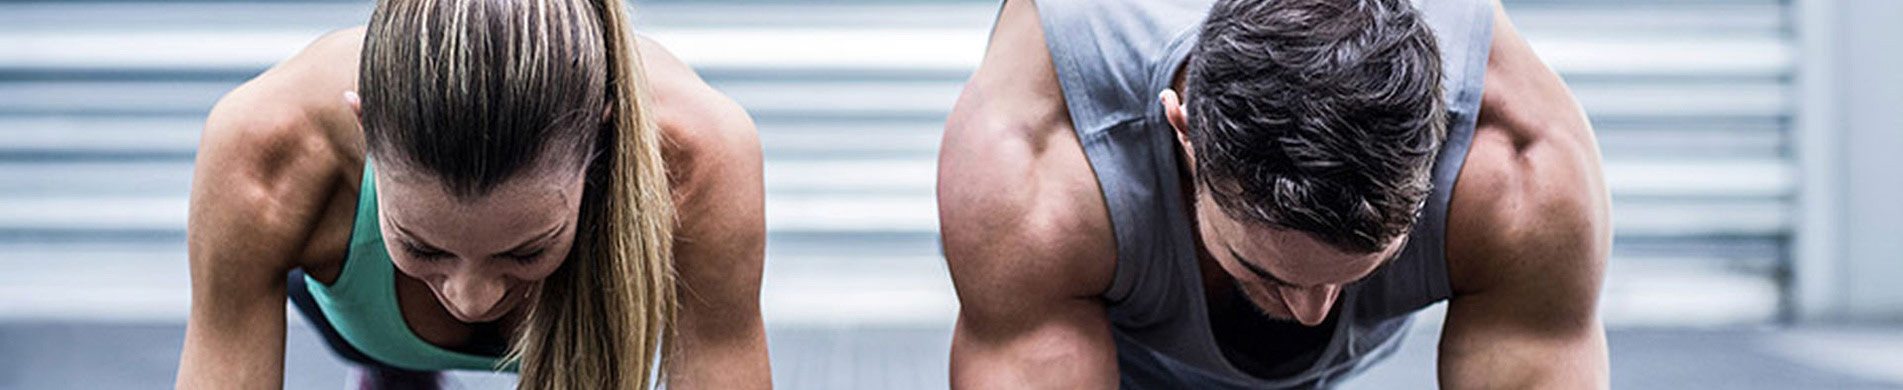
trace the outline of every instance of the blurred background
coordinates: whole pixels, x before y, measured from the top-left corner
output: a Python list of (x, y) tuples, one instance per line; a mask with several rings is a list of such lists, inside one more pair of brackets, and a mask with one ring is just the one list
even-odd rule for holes
[[(1903, 389), (1903, 202), (1903, 178), (1892, 169), (1903, 162), (1903, 49), (1903, 2), (1884, 0), (1508, 0), (1509, 14), (1540, 55), (1567, 80), (1594, 121), (1613, 195), (1616, 237), (1601, 307), (1609, 331), (1614, 389)], [(0, 1), (0, 389), (120, 389), (171, 386), (189, 304), (184, 225), (194, 149), (204, 116), (219, 96), (327, 31), (363, 23), (371, 2), (334, 0), (166, 1)], [(752, 113), (765, 146), (769, 243), (763, 297), (776, 387), (787, 389), (926, 389), (946, 386), (947, 350), (957, 303), (938, 251), (933, 193), (936, 149), (944, 117), (984, 47), (996, 2), (958, 0), (637, 0), (637, 29), (664, 44)], [(1441, 308), (1435, 307), (1396, 357), (1345, 387), (1360, 389), (1430, 388)], [(353, 378), (299, 317), (287, 339), (287, 389), (344, 388)], [(452, 379), (459, 388), (507, 388), (507, 375), (464, 373)]]

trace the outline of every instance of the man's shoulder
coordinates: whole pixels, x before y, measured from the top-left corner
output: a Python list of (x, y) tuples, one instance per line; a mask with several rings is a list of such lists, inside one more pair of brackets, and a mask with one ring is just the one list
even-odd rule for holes
[[(1066, 162), (1070, 158), (1049, 156), (1052, 152), (1038, 153), (1031, 144), (1063, 141), (1035, 140), (1024, 131), (989, 132), (987, 146), (969, 145), (954, 148), (984, 147), (995, 153), (949, 153), (941, 159), (938, 192), (943, 245), (955, 279), (962, 285), (969, 282), (1044, 290), (1069, 296), (1095, 295), (1108, 287), (1115, 260), (1115, 245), (1106, 210), (1089, 167)], [(1078, 149), (1073, 136), (1069, 148)]]
[(1504, 12), (1494, 6), (1495, 22), (1479, 118), (1450, 205), (1447, 230), (1449, 270), (1455, 292), (1483, 290), (1510, 280), (1545, 280), (1572, 275), (1596, 277), (1604, 264), (1610, 244), (1609, 198), (1591, 125), (1563, 81), (1537, 57), (1506, 20)]
[(937, 189), (943, 244), (955, 281), (961, 284), (974, 283), (1011, 286), (1015, 289), (1038, 289), (1073, 296), (1094, 295), (1107, 288), (1114, 268), (1115, 243), (1103, 197), (1075, 134), (1068, 130), (1067, 122), (993, 116), (971, 122), (952, 121), (942, 142)]
[(1528, 282), (1570, 275), (1597, 275), (1606, 260), (1610, 244), (1610, 221), (1608, 198), (1596, 148), (1578, 138), (1481, 125), (1476, 134), (1449, 207), (1447, 238), (1450, 278), (1456, 295), (1490, 289), (1513, 279)]

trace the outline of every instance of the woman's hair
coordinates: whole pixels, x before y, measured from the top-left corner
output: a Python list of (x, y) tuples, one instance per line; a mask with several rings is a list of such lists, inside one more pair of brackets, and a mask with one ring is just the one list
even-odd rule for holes
[(519, 174), (539, 174), (540, 163), (587, 169), (575, 247), (563, 264), (545, 280), (504, 361), (520, 364), (519, 387), (527, 389), (643, 388), (664, 377), (657, 360), (671, 334), (676, 301), (671, 249), (674, 208), (661, 150), (662, 139), (651, 113), (635, 40), (628, 28), (629, 15), (622, 0), (381, 0), (374, 11), (364, 45), (358, 86), (369, 153), (381, 164), (431, 174), (459, 197), (480, 196)]

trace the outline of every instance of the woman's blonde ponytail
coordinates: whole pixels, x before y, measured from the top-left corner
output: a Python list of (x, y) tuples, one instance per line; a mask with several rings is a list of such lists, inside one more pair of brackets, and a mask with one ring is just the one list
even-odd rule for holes
[(577, 233), (577, 251), (563, 268), (547, 280), (512, 350), (520, 365), (519, 389), (644, 389), (664, 380), (659, 359), (672, 333), (676, 306), (672, 250), (674, 208), (662, 150), (663, 138), (654, 120), (636, 40), (629, 28), (629, 12), (622, 0), (567, 0), (588, 2), (598, 19), (608, 72), (607, 94), (608, 116), (596, 141), (598, 153), (592, 167), (580, 219), (583, 229)]

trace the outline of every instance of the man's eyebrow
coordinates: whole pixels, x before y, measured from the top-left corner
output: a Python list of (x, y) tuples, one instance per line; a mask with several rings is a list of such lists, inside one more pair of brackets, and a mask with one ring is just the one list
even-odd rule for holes
[(1234, 260), (1250, 271), (1258, 277), (1269, 281), (1272, 283), (1284, 286), (1298, 288), (1304, 288), (1302, 287), (1286, 281), (1259, 267), (1253, 264), (1242, 256), (1231, 247), (1225, 247)]

